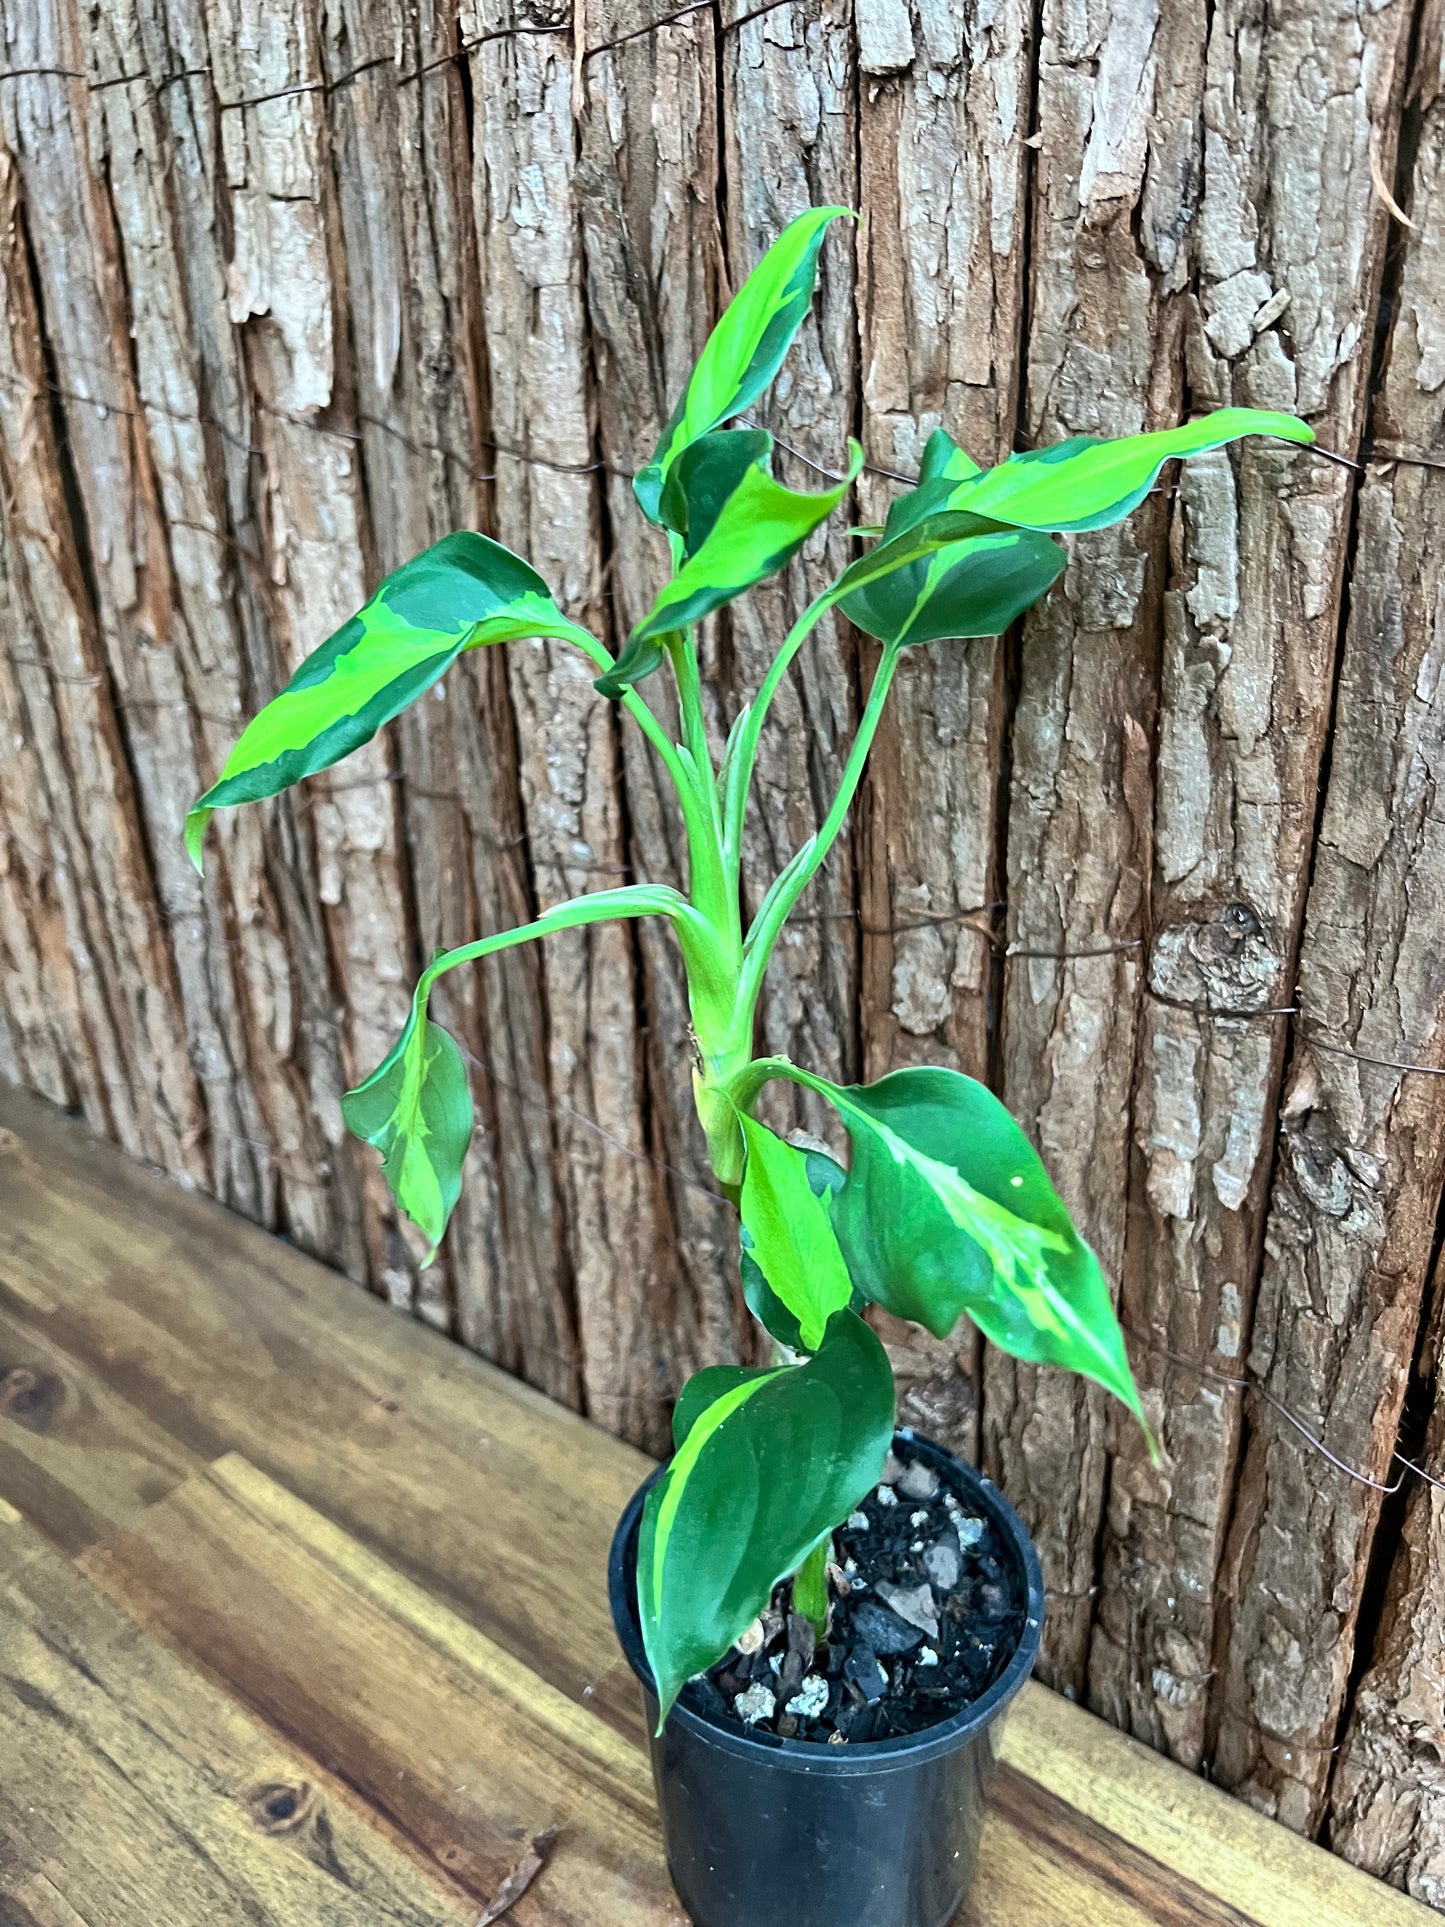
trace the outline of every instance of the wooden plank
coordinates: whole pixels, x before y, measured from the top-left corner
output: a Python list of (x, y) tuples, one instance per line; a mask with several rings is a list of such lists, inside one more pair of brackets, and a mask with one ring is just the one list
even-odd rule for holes
[[(611, 562), (607, 615), (614, 649), (646, 613), (670, 566), (666, 541), (644, 521), (633, 496), (630, 477), (649, 461), (675, 400), (683, 391), (722, 301), (717, 56), (714, 19), (703, 10), (647, 32), (658, 11), (648, 0), (622, 0), (587, 12), (591, 42), (622, 41), (585, 63), (576, 191), (586, 253), (589, 326), (594, 344), (599, 450), (603, 460)], [(737, 1288), (736, 1214), (718, 1191), (695, 1112), (686, 981), (673, 930), (659, 919), (634, 924), (646, 1000), (648, 1090), (655, 1152), (667, 1167), (663, 1179), (678, 1259), (673, 1276), (663, 1254), (647, 1286), (651, 1304), (666, 1307), (648, 1341), (658, 1383), (675, 1387), (701, 1365), (735, 1359), (754, 1336)], [(687, 874), (685, 839), (671, 785), (654, 750), (629, 719), (618, 718), (633, 862), (637, 876), (682, 886)], [(646, 700), (675, 727), (669, 670), (646, 683)], [(712, 714), (714, 756), (719, 756), (726, 715)], [(710, 681), (703, 698), (715, 711), (726, 692)]]
[[(631, 1731), (641, 1719), (632, 1680), (611, 1642), (604, 1577), (612, 1524), (650, 1464), (641, 1455), (409, 1319), (394, 1316), (342, 1279), (233, 1215), (132, 1166), (109, 1145), (76, 1136), (63, 1117), (38, 1101), (0, 1092), (0, 1117), (24, 1144), (0, 1163), (0, 1310), (38, 1341), (21, 1359), (42, 1357), (41, 1343), (66, 1352), (68, 1380), (98, 1400), (110, 1386), (186, 1450), (208, 1460), (234, 1448), (452, 1603), (576, 1699), (591, 1687), (609, 1719)], [(62, 1538), (90, 1474), (80, 1456), (49, 1470), (59, 1479), (36, 1523)], [(539, 1516), (573, 1549), (573, 1565), (554, 1571)], [(598, 1678), (576, 1656), (588, 1646), (610, 1654), (608, 1670)]]
[[(1028, 7), (1013, 0), (983, 15), (919, 5), (858, 7), (860, 199), (859, 286), (862, 440), (872, 462), (897, 475), (916, 475), (927, 435), (942, 425), (983, 463), (996, 460), (1013, 446), (1020, 365), (1028, 152), (1019, 136), (1029, 99), (1032, 56)], [(993, 638), (912, 648), (903, 658), (870, 762), (857, 813), (863, 1075), (872, 1080), (906, 1064), (938, 1062), (986, 1078), (994, 985), (994, 904), (999, 895), (1000, 765), (1006, 706), (1004, 645)], [(976, 1460), (980, 1342), (972, 1328), (947, 1343), (890, 1323), (882, 1327), (907, 1420)], [(860, 522), (881, 522), (897, 483), (869, 472), (859, 482)]]
[[(1175, 499), (1163, 641), (1148, 986), (1136, 1071), (1128, 1236), (1121, 1298), (1145, 1405), (1158, 1434), (1164, 1462), (1153, 1468), (1136, 1429), (1120, 1426), (1112, 1465), (1089, 1674), (1090, 1702), (1127, 1729), (1194, 1766), (1208, 1759), (1225, 1706), (1234, 1726), (1227, 1758), (1214, 1750), (1214, 1772), (1229, 1784), (1247, 1781), (1256, 1745), (1234, 1715), (1267, 1729), (1277, 1670), (1265, 1643), (1220, 1645), (1221, 1566), (1240, 1473), (1240, 1404), (1215, 1383), (1170, 1362), (1169, 1352), (1232, 1377), (1248, 1351), (1264, 1237), (1287, 1029), (1277, 1011), (1292, 1005), (1337, 650), (1353, 480), (1341, 466), (1254, 441), (1182, 469)], [(1192, 407), (1200, 411), (1233, 402), (1292, 409), (1312, 422), (1323, 446), (1351, 453), (1360, 440), (1388, 218), (1371, 173), (1391, 165), (1411, 9), (1395, 3), (1342, 20), (1328, 0), (1263, 9), (1253, 0), (1229, 0), (1209, 11), (1196, 263), (1185, 345)], [(1296, 1523), (1293, 1491), (1264, 1469), (1281, 1433), (1267, 1420), (1247, 1478), (1273, 1502), (1255, 1516), (1265, 1537)], [(1330, 1551), (1302, 1537), (1296, 1581), (1313, 1599), (1329, 1598)], [(1319, 1477), (1312, 1449), (1297, 1437), (1285, 1451), (1306, 1486)]]
[[(1406, 1335), (1429, 1306), (1418, 1355), (1439, 1358), (1444, 1272), (1426, 1288), (1441, 1176), (1441, 1077), (1338, 1056), (1340, 1046), (1373, 1058), (1438, 1066), (1445, 1062), (1445, 973), (1440, 941), (1445, 849), (1437, 795), (1445, 773), (1445, 630), (1438, 589), (1445, 558), (1445, 505), (1430, 469), (1387, 463), (1391, 452), (1435, 447), (1445, 429), (1437, 344), (1445, 321), (1445, 276), (1436, 239), (1445, 210), (1445, 7), (1432, 0), (1422, 22), (1416, 70), (1422, 116), (1410, 182), (1401, 192), (1411, 221), (1371, 433), (1384, 466), (1372, 467), (1361, 489), (1357, 548), (1330, 783), (1309, 918), (1319, 926), (1307, 989), (1321, 1049), (1299, 1048), (1305, 1100), (1284, 1122), (1294, 1184), (1276, 1186), (1284, 1237), (1279, 1237), (1280, 1331), (1309, 1362), (1313, 1382), (1337, 1388), (1323, 1409), (1284, 1382), (1285, 1360), (1272, 1361), (1270, 1382), (1316, 1426), (1336, 1453), (1388, 1485), (1404, 1470), (1390, 1459), (1413, 1349)], [(1358, 1606), (1367, 1553), (1389, 1568), (1388, 1593), (1330, 1788), (1330, 1837), (1339, 1852), (1438, 1907), (1445, 1904), (1445, 1773), (1432, 1737), (1440, 1722), (1439, 1656), (1445, 1629), (1440, 1493), (1404, 1474), (1414, 1489), (1376, 1524), (1379, 1495), (1313, 1470), (1307, 1501), (1291, 1524), (1332, 1553), (1312, 1558), (1333, 1622)], [(1274, 1705), (1266, 1772), (1278, 1773), (1282, 1751), (1322, 1737), (1315, 1706), (1338, 1706), (1335, 1667), (1348, 1665), (1349, 1642), (1319, 1639), (1320, 1615), (1298, 1616), (1308, 1594), (1280, 1597), (1277, 1623), (1302, 1625), (1297, 1689)], [(1445, 1402), (1437, 1375), (1423, 1448), (1400, 1447), (1438, 1480), (1445, 1465)], [(1304, 1269), (1329, 1264), (1325, 1315), (1303, 1323)], [(1317, 1811), (1321, 1773), (1317, 1752), (1303, 1755)], [(1340, 1214), (1333, 1194), (1346, 1170), (1350, 1206)]]
[[(728, 0), (721, 60), (725, 240), (730, 278), (738, 285), (785, 224), (811, 205), (857, 205), (856, 63), (850, 0), (802, 0), (755, 15), (744, 0)], [(850, 629), (832, 613), (814, 629), (779, 692), (762, 735), (744, 850), (744, 896), (753, 909), (782, 866), (821, 821), (835, 793), (856, 719), (859, 664)], [(759, 1014), (760, 1044), (828, 1077), (848, 1079), (858, 1071), (858, 999), (855, 866), (849, 837), (841, 837), (789, 925), (768, 968)], [(855, 242), (850, 223), (837, 222), (819, 256), (817, 301), (794, 342), (782, 377), (748, 416), (835, 473), (854, 424), (856, 369)], [(722, 635), (730, 646), (727, 660), (711, 665), (734, 709), (756, 689), (793, 619), (847, 562), (853, 549), (836, 522), (816, 532), (781, 575), (731, 605)], [(763, 1101), (774, 1124), (802, 1124), (839, 1142), (836, 1118), (820, 1099), (778, 1082)], [(813, 488), (823, 479), (803, 462), (783, 457), (779, 471), (792, 487)]]
[(78, 1927), (162, 1921), (184, 1927), (355, 1927), (360, 1918), (390, 1927), (459, 1927), (475, 1921), (477, 1906), (439, 1866), (427, 1867), (337, 1778), (183, 1663), (120, 1611), (13, 1513), (0, 1506), (0, 1741), (0, 1915), (10, 1927)]
[[(417, 9), (388, 4), (345, 7), (322, 52), (333, 80), (362, 68), (330, 97), (338, 210), (348, 269), (355, 352), (356, 407), (379, 570), (389, 571), (455, 529), (491, 525), (484, 420), (476, 309), (480, 300), (468, 178), (467, 121), (460, 68), (443, 57), (455, 43), (455, 9), (445, 0)], [(480, 1351), (570, 1404), (581, 1399), (578, 1347), (553, 1177), (540, 953), (531, 949), (451, 973), (436, 987), (434, 1012), (472, 1058), (479, 1121), (442, 1263), (418, 1273), (419, 1241), (392, 1210), (386, 1289)], [(399, 785), (419, 954), (426, 957), (532, 916), (504, 655), (489, 650), (466, 658), (397, 724)], [(399, 79), (440, 59), (420, 81)]]
[[(1000, 1757), (1005, 1766), (1065, 1804), (1073, 1812), (1182, 1880), (1198, 1883), (1217, 1904), (1260, 1927), (1421, 1927), (1429, 1917), (1424, 1909), (1255, 1812), (1055, 1694), (1031, 1683), (1023, 1692), (1005, 1728)], [(1091, 1918), (1059, 1912), (1056, 1921)]]
[[(496, 467), (496, 533), (535, 566), (568, 614), (597, 630), (602, 609), (601, 498), (594, 469), (590, 358), (583, 298), (584, 260), (573, 185), (577, 166), (571, 52), (557, 34), (510, 34), (510, 0), (464, 0), (459, 20), (466, 39), (484, 37), (469, 57), (473, 111), (473, 200), (482, 284), (482, 319)], [(608, 923), (550, 938), (542, 951), (558, 1190), (566, 1216), (586, 1410), (624, 1437), (660, 1442), (666, 1428), (664, 1401), (651, 1364), (657, 1318), (647, 1281), (670, 1261), (659, 1191), (646, 1151), (645, 1096), (633, 935), (627, 926)], [(592, 687), (596, 671), (575, 647), (534, 639), (509, 648), (507, 658), (532, 884), (538, 909), (627, 879), (630, 869), (619, 783), (618, 718)]]
[[(69, 1353), (49, 1340), (32, 1321), (14, 1318), (0, 1305), (0, 1421), (0, 1472), (0, 1489), (33, 1520), (43, 1520), (48, 1537), (72, 1554), (116, 1529), (201, 1468), (203, 1460), (94, 1374), (77, 1368)], [(13, 1293), (16, 1279), (9, 1273), (5, 1285)]]
[[(323, 1761), (396, 1830), (479, 1901), (494, 1893), (520, 1856), (519, 1843), (556, 1828), (561, 1833), (526, 1912), (551, 1927), (682, 1927), (662, 1863), (648, 1764), (639, 1748), (237, 1455), (230, 1455), (153, 1507), (134, 1527), (82, 1557), (82, 1569), (312, 1757)], [(547, 1547), (556, 1566), (567, 1556), (555, 1539)], [(506, 1582), (496, 1573), (483, 1583), (492, 1591)]]
[[(560, 1789), (579, 1828), (577, 1857), (518, 1914), (522, 1921), (676, 1920), (659, 1885), (636, 1687), (617, 1651), (605, 1603), (603, 1558), (615, 1515), (647, 1462), (631, 1450), (228, 1214), (145, 1173), (37, 1101), (5, 1094), (0, 1109), (13, 1149), (0, 1163), (0, 1301), (13, 1324), (65, 1354), (68, 1383), (147, 1423), (218, 1461), (144, 1509), (118, 1508), (119, 1529), (81, 1555), (86, 1570), (299, 1748), (365, 1792), (382, 1824), (478, 1894), (517, 1856), (511, 1831), (548, 1824)], [(1047, 1927), (1087, 1920), (1097, 1927), (1329, 1927), (1423, 1919), (1422, 1912), (1038, 1687), (1028, 1687), (1004, 1728), (1001, 1775), (968, 1911), (969, 1927)], [(98, 1426), (61, 1474), (78, 1491), (115, 1434)]]

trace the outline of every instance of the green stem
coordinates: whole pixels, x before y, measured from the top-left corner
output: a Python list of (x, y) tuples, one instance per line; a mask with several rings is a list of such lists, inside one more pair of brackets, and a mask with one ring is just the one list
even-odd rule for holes
[[(679, 800), (688, 846), (690, 874), (689, 885), (694, 902), (736, 949), (738, 918), (735, 887), (729, 886), (717, 817), (716, 788), (707, 749), (698, 687), (690, 714), (687, 699), (682, 697), (685, 730), (697, 729), (685, 755), (672, 743), (663, 725), (635, 689), (627, 689), (620, 699), (658, 753), (673, 782)], [(615, 659), (602, 643), (582, 630), (575, 639), (585, 655), (604, 673), (614, 666)], [(700, 765), (697, 760), (697, 745), (703, 751)], [(695, 653), (690, 666), (696, 677)]]
[(745, 809), (764, 723), (775, 694), (803, 642), (834, 601), (833, 589), (822, 592), (802, 613), (785, 638), (747, 712), (735, 749), (728, 789), (728, 801), (723, 824), (723, 844), (730, 873), (736, 878), (740, 870)]
[(829, 1534), (806, 1557), (794, 1576), (793, 1585), (793, 1607), (809, 1620), (820, 1644), (827, 1638), (829, 1602), (826, 1567), (832, 1556), (832, 1542)]
[(861, 779), (901, 651), (890, 645), (884, 649), (839, 787), (824, 822), (810, 844), (807, 857), (789, 873), (786, 884), (770, 894), (746, 938), (739, 995), (741, 1012), (750, 1013), (756, 1004), (769, 958), (792, 909), (825, 860), (844, 823)]

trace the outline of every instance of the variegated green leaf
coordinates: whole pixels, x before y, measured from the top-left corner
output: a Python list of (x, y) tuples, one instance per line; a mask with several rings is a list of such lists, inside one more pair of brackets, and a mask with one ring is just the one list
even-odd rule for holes
[(729, 1365), (702, 1368), (684, 1383), (675, 1405), (672, 1424), (674, 1449), (681, 1449), (694, 1425), (718, 1399), (751, 1382), (769, 1377), (781, 1367), (754, 1368)]
[[(909, 646), (940, 640), (1001, 635), (1015, 619), (1047, 592), (1064, 568), (1066, 558), (1061, 547), (1047, 535), (1028, 530), (1001, 529), (948, 542), (880, 574), (839, 601), (844, 614), (861, 629), (887, 644)], [(897, 541), (907, 544), (931, 526), (927, 520), (900, 534)]]
[[(695, 444), (678, 463), (677, 487), (669, 482), (669, 499), (683, 504), (690, 543), (680, 569), (659, 594), (649, 615), (637, 626), (614, 667), (595, 684), (600, 692), (614, 699), (657, 664), (660, 639), (689, 627), (783, 566), (843, 499), (862, 465), (862, 449), (851, 442), (849, 473), (835, 488), (819, 493), (800, 493), (780, 485), (770, 473), (771, 436), (722, 431)], [(689, 478), (696, 490), (683, 492)]]
[(854, 1312), (834, 1312), (817, 1353), (804, 1363), (745, 1376), (733, 1369), (730, 1383), (717, 1378), (694, 1398), (686, 1392), (682, 1444), (645, 1502), (639, 1538), (638, 1595), (641, 1629), (659, 1697), (659, 1730), (685, 1680), (718, 1660), (769, 1601), (775, 1585), (794, 1572), (878, 1480), (894, 1429), (894, 1393), (891, 1369), (879, 1340)]
[(634, 492), (643, 511), (652, 522), (671, 527), (662, 498), (672, 465), (691, 444), (749, 406), (772, 382), (812, 300), (818, 255), (828, 223), (850, 211), (836, 206), (810, 209), (788, 225), (758, 263), (726, 309), (704, 347), (683, 396), (667, 426), (649, 465), (634, 479)]
[(433, 1257), (459, 1194), (462, 1170), (471, 1135), (472, 1114), (463, 1062), (455, 1043), (426, 1015), (431, 986), (446, 971), (524, 942), (583, 925), (618, 918), (660, 914), (673, 919), (685, 943), (691, 946), (697, 914), (678, 892), (664, 885), (636, 885), (591, 894), (556, 906), (531, 923), (436, 955), (417, 984), (407, 1022), (391, 1052), (363, 1083), (342, 1097), (343, 1118), (351, 1132), (383, 1153), (383, 1172), (398, 1207), (429, 1237)]
[(774, 1059), (777, 1072), (822, 1094), (836, 1107), (851, 1137), (853, 1156), (847, 1179), (832, 1203), (833, 1222), (852, 1280), (865, 1297), (945, 1338), (966, 1313), (990, 1340), (1017, 1357), (1080, 1371), (1106, 1386), (1142, 1420), (1142, 1412), (1107, 1285), (1094, 1255), (1079, 1236), (1033, 1147), (999, 1101), (976, 1080), (940, 1067), (900, 1070), (869, 1086), (840, 1087)]
[(342, 1099), (343, 1118), (351, 1132), (382, 1152), (382, 1170), (395, 1201), (430, 1240), (427, 1264), (434, 1256), (460, 1192), (462, 1171), (472, 1132), (473, 1116), (465, 1065), (458, 1047), (444, 1029), (414, 1012), (398, 1045), (375, 1075)]
[(1077, 436), (1046, 447), (1014, 455), (952, 492), (949, 505), (1008, 526), (1063, 533), (1100, 528), (1120, 521), (1142, 502), (1166, 462), (1204, 452), (1256, 433), (1310, 446), (1316, 438), (1307, 424), (1291, 414), (1245, 408), (1225, 408), (1174, 429), (1112, 439)]
[(797, 1349), (816, 1351), (832, 1313), (849, 1305), (853, 1288), (825, 1200), (811, 1185), (806, 1154), (785, 1143), (754, 1118), (742, 1114), (740, 1121), (748, 1153), (739, 1203), (749, 1257), (798, 1328)]
[[(753, 1255), (751, 1235), (745, 1222), (740, 1227), (740, 1277), (745, 1302), (753, 1315), (776, 1341), (796, 1353), (805, 1350), (799, 1319), (773, 1290)], [(817, 1198), (828, 1200), (844, 1184), (846, 1172), (827, 1154), (814, 1150), (802, 1152), (809, 1186)], [(866, 1302), (854, 1287), (850, 1303), (852, 1309), (861, 1311)]]
[(388, 576), (362, 610), (304, 660), (287, 685), (245, 728), (217, 782), (194, 805), (186, 821), (186, 844), (199, 869), (203, 832), (214, 810), (266, 798), (331, 765), (371, 739), (381, 727), (435, 683), (467, 647), (546, 635), (576, 642), (595, 655), (599, 645), (559, 612), (541, 578), (519, 557), (481, 534), (464, 531), (447, 537)]

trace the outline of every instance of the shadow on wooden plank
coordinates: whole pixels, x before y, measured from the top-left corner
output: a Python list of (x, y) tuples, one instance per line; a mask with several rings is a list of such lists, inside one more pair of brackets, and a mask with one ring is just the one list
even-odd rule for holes
[[(65, 1355), (72, 1384), (118, 1395), (194, 1463), (237, 1450), (496, 1637), (574, 1699), (596, 1705), (622, 1731), (641, 1733), (636, 1689), (615, 1647), (606, 1600), (605, 1567), (612, 1524), (650, 1464), (643, 1456), (233, 1214), (135, 1165), (41, 1101), (0, 1090), (0, 1124), (16, 1134), (0, 1165), (0, 1312), (10, 1319), (19, 1364)], [(101, 1472), (76, 1462), (68, 1486), (40, 1499), (37, 1521), (63, 1545), (86, 1535), (74, 1505)]]
[(131, 1927), (254, 1927), (259, 1919), (280, 1927), (354, 1927), (362, 1917), (383, 1927), (470, 1927), (478, 1909), (453, 1881), (417, 1863), (337, 1780), (277, 1737), (123, 1614), (12, 1510), (0, 1508), (0, 1918), (14, 1927), (62, 1927), (104, 1921)]

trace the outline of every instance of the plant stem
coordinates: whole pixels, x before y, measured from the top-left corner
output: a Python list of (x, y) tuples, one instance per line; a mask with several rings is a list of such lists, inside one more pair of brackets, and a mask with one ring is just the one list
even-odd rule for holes
[(730, 805), (723, 826), (724, 849), (731, 874), (736, 877), (740, 870), (744, 815), (762, 730), (771, 702), (799, 648), (834, 600), (831, 588), (818, 596), (802, 613), (785, 638), (747, 712), (734, 753), (735, 769), (729, 788)]
[(832, 1540), (829, 1534), (806, 1557), (794, 1576), (793, 1585), (793, 1607), (809, 1620), (820, 1644), (827, 1639), (829, 1608), (827, 1565), (832, 1557)]
[(883, 710), (901, 650), (892, 646), (884, 648), (836, 795), (824, 821), (813, 840), (807, 857), (789, 877), (785, 886), (771, 894), (745, 939), (739, 1005), (750, 1014), (757, 1000), (770, 954), (795, 904), (821, 866), (842, 827), (857, 790)]

